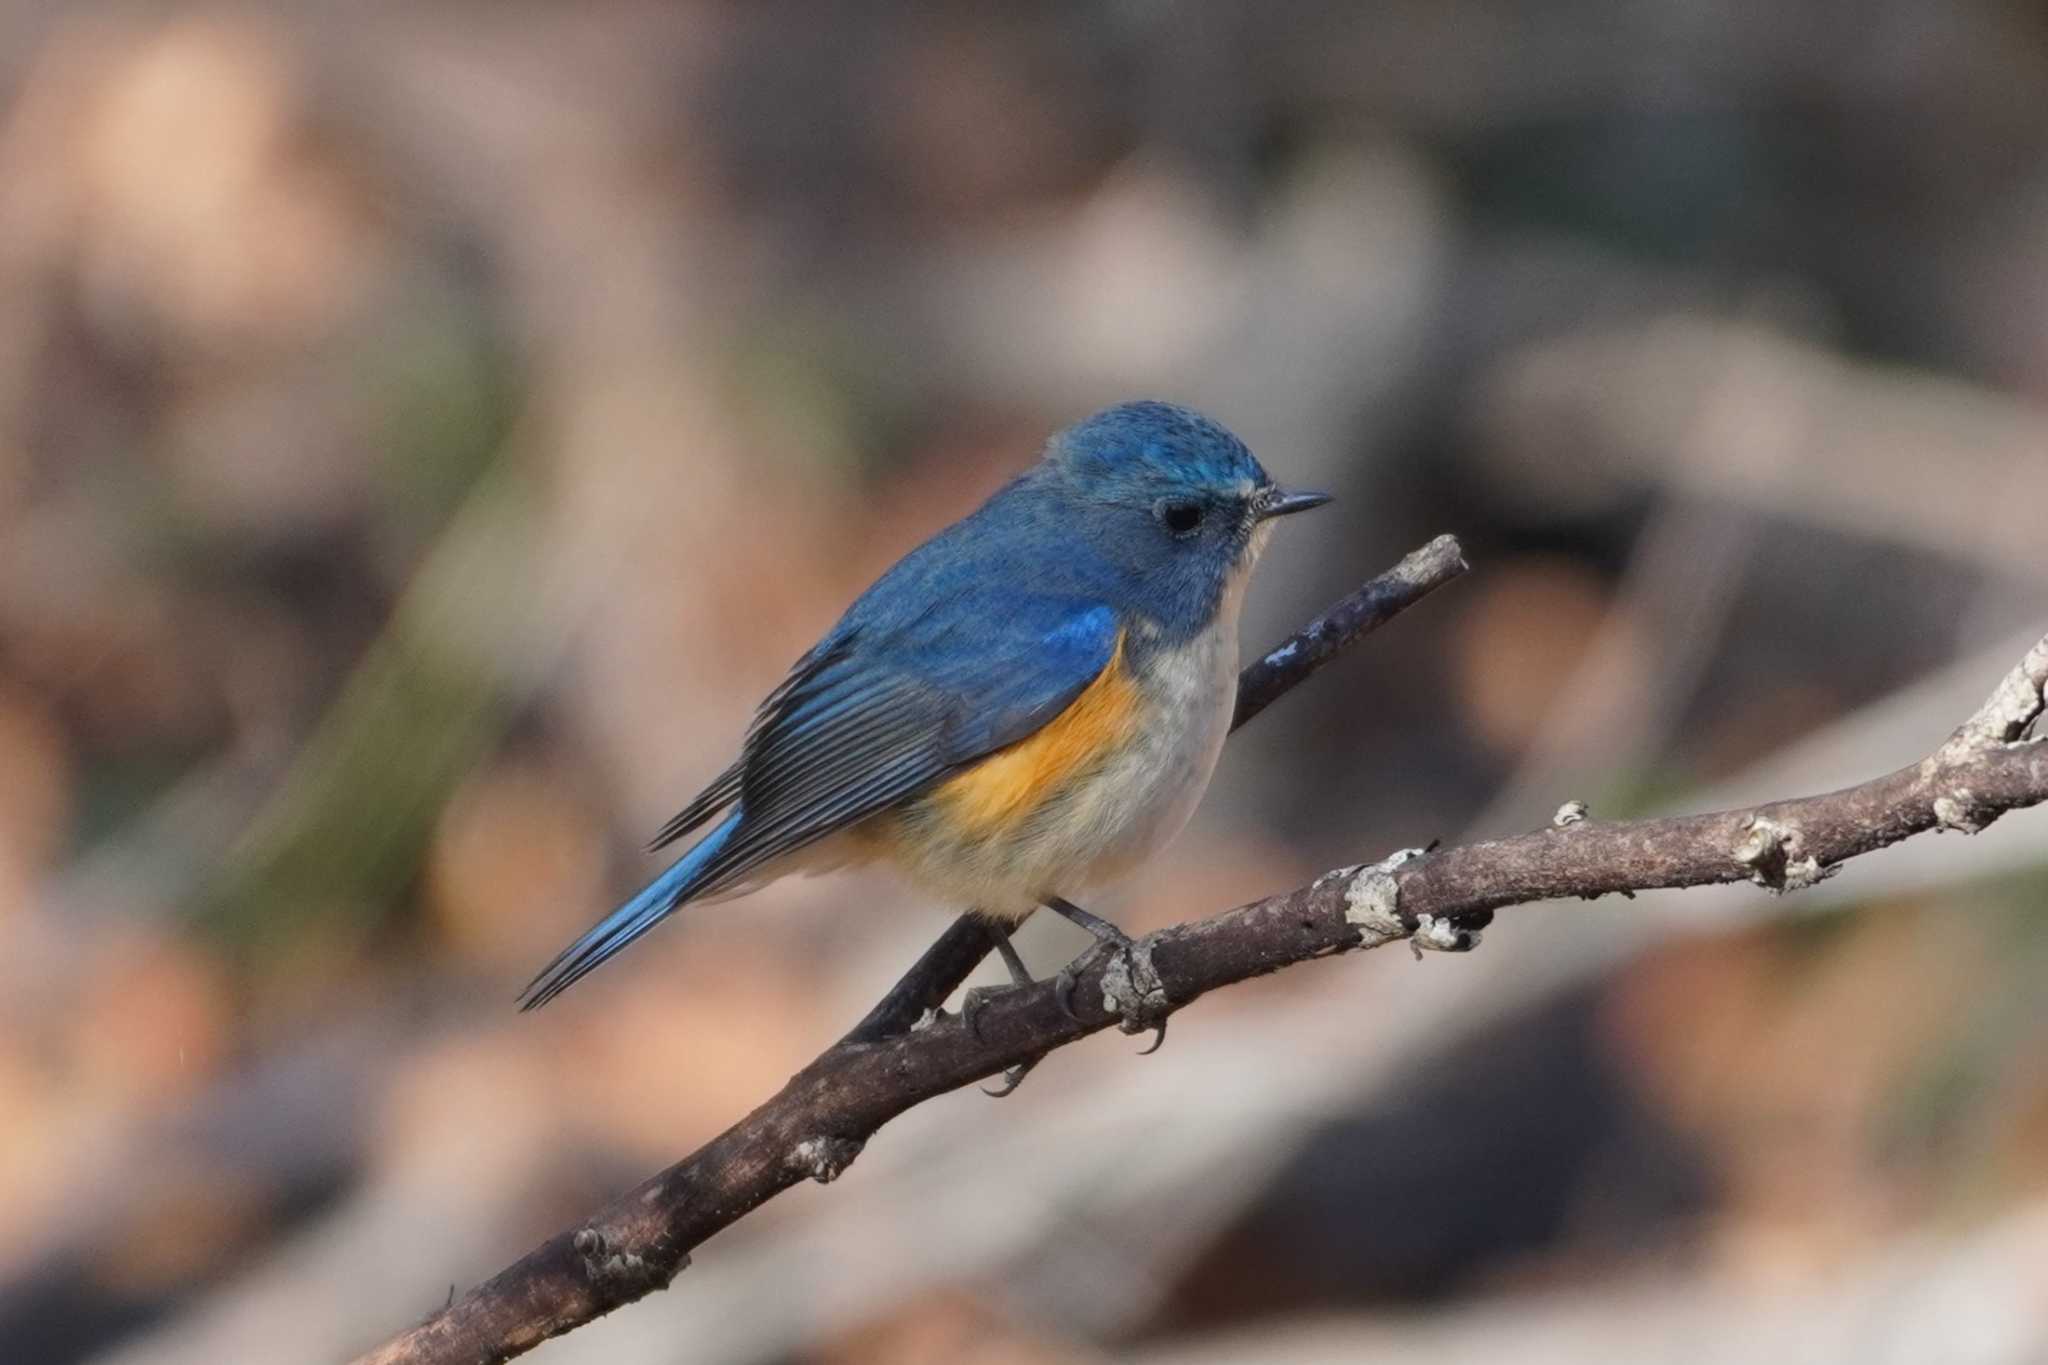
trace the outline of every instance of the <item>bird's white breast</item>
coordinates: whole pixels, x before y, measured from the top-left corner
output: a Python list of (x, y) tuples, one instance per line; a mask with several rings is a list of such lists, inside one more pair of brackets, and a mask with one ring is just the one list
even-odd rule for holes
[(1181, 645), (1153, 650), (1137, 676), (1148, 714), (1136, 737), (1077, 789), (1061, 822), (1072, 822), (1075, 891), (1123, 877), (1180, 833), (1205, 793), (1226, 739), (1235, 702), (1237, 663), (1236, 621), (1219, 618), (1208, 630)]

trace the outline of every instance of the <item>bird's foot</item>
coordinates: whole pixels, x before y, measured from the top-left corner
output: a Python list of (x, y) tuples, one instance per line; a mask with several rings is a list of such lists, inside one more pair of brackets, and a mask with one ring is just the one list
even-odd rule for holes
[(1117, 935), (1114, 939), (1106, 935), (1099, 938), (1078, 956), (1061, 969), (1055, 977), (1055, 998), (1062, 1012), (1069, 1019), (1077, 1023), (1081, 1021), (1073, 1006), (1073, 996), (1081, 975), (1091, 968), (1107, 950), (1127, 951), (1131, 940), (1112, 929)]
[(968, 989), (961, 997), (959, 1008), (959, 1017), (972, 1036), (979, 1042), (987, 1042), (980, 1028), (980, 1014), (985, 1005), (992, 999), (1006, 995), (1029, 983), (1018, 983), (1005, 986), (978, 986)]
[[(988, 932), (992, 943), (1004, 962), (1012, 980), (1010, 986), (983, 986), (972, 988), (963, 995), (960, 1010), (963, 1023), (978, 1041), (984, 1041), (979, 1024), (979, 1013), (988, 1000), (1037, 984), (1011, 943), (1006, 929), (991, 925)], [(993, 1098), (1002, 1098), (1014, 1092), (1042, 1058), (1042, 1054), (1005, 1069), (1000, 1089), (984, 1089), (983, 1093)]]
[(994, 1089), (984, 1088), (982, 1092), (992, 1098), (1003, 1098), (1013, 1093), (1042, 1059), (1040, 1055), (1015, 1064), (1004, 1071), (1000, 1088)]
[(1055, 997), (1068, 1018), (1080, 1021), (1073, 1007), (1073, 994), (1081, 978), (1105, 953), (1110, 957), (1100, 976), (1104, 1011), (1117, 1015), (1121, 1032), (1134, 1035), (1153, 1029), (1156, 1039), (1139, 1055), (1149, 1055), (1163, 1045), (1170, 1011), (1165, 989), (1151, 960), (1150, 946), (1112, 928), (1058, 974), (1055, 981)]
[(1154, 1041), (1139, 1054), (1148, 1055), (1163, 1045), (1170, 1013), (1169, 1002), (1162, 982), (1152, 962), (1150, 944), (1143, 941), (1127, 941), (1111, 958), (1102, 975), (1103, 1007), (1118, 1014), (1120, 1031), (1133, 1036), (1149, 1030), (1155, 1031)]
[[(960, 1019), (977, 1041), (985, 1041), (979, 1027), (979, 1013), (989, 1000), (1038, 984), (1027, 977), (1008, 986), (983, 986), (972, 988), (963, 995), (960, 1007)], [(983, 1093), (993, 1098), (1003, 1098), (1014, 1092), (1042, 1059), (1042, 1053), (1010, 1067), (1004, 1071), (1000, 1088), (994, 1089), (984, 1088)]]
[(979, 986), (970, 989), (962, 995), (960, 1014), (963, 1022), (977, 1041), (985, 1041), (979, 1026), (980, 1011), (989, 1000), (1016, 990), (1032, 987), (1037, 983), (1010, 941), (1008, 929), (989, 923), (987, 931), (991, 944), (1002, 960), (1011, 978), (1010, 986)]

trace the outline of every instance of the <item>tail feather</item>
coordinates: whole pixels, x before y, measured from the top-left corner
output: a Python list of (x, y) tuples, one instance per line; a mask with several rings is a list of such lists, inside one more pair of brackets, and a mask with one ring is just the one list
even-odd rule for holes
[(542, 1006), (650, 930), (699, 889), (702, 873), (733, 833), (741, 817), (736, 809), (662, 874), (566, 948), (531, 981), (519, 999), (523, 1011)]

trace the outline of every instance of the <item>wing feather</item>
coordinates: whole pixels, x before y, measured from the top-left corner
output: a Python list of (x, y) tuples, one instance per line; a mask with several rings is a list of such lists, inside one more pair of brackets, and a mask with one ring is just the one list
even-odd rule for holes
[(765, 864), (846, 828), (924, 789), (965, 764), (1028, 736), (1061, 712), (1095, 680), (1113, 656), (1121, 628), (1111, 607), (1085, 596), (1029, 595), (1008, 587), (999, 593), (946, 594), (896, 616), (858, 603), (830, 636), (796, 665), (758, 710), (738, 759), (661, 829), (653, 846), (661, 847), (730, 808), (719, 824), (646, 887), (566, 949), (527, 987), (526, 1008), (544, 1003), (645, 933), (690, 899), (732, 889)]
[(1071, 703), (1097, 676), (1113, 654), (1118, 623), (1108, 606), (1072, 598), (1010, 598), (1001, 613), (955, 609), (940, 619), (927, 612), (881, 641), (854, 637), (834, 650), (831, 660), (779, 695), (746, 741), (738, 797), (742, 820), (702, 872), (694, 894), (711, 894), (733, 885), (762, 864), (849, 826), (925, 788), (961, 765), (1028, 735)]
[(658, 851), (704, 823), (738, 799), (741, 784), (742, 764), (737, 760), (720, 774), (681, 811), (665, 823), (646, 847), (647, 852)]
[[(658, 831), (646, 847), (649, 852), (658, 851), (701, 825), (739, 799), (745, 767), (744, 754), (721, 773)], [(833, 637), (807, 653), (757, 707), (754, 720), (750, 723), (749, 738), (782, 708), (791, 693), (815, 677), (819, 671), (843, 655), (842, 642)]]

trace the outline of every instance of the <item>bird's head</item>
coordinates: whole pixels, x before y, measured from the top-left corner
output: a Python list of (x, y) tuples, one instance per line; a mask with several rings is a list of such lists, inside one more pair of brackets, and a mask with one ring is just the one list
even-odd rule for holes
[(1047, 456), (1100, 551), (1126, 565), (1161, 595), (1171, 617), (1208, 616), (1235, 580), (1255, 562), (1274, 519), (1328, 503), (1327, 493), (1287, 490), (1274, 483), (1246, 445), (1220, 424), (1187, 408), (1159, 401), (1134, 401), (1107, 408), (1054, 436)]

